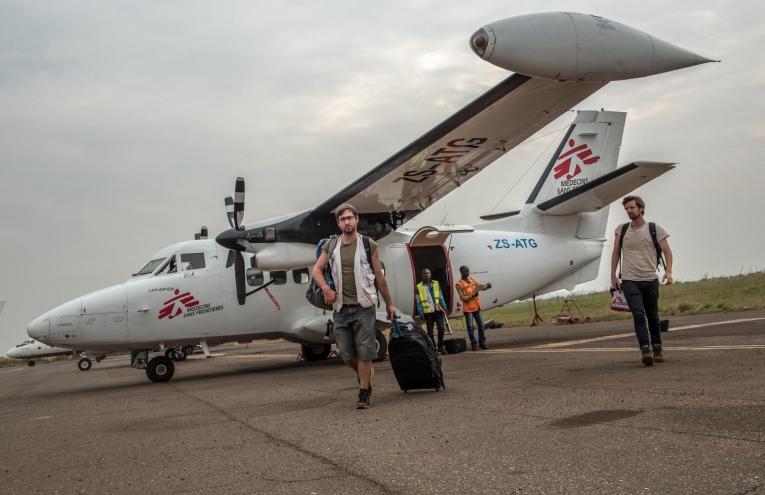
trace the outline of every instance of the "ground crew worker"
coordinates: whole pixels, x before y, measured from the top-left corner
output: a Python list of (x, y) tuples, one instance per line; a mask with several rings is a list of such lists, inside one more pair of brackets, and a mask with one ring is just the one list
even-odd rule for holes
[[(646, 366), (665, 361), (662, 347), (660, 323), (658, 310), (659, 284), (657, 273), (660, 255), (663, 255), (665, 266), (664, 281), (669, 285), (673, 283), (672, 271), (673, 255), (667, 240), (669, 234), (660, 226), (646, 222), (644, 218), (645, 204), (639, 196), (628, 196), (623, 199), (622, 204), (631, 222), (618, 226), (615, 232), (615, 240), (611, 263), (611, 284), (614, 289), (621, 288), (633, 315), (634, 327), (641, 353), (641, 361)], [(616, 271), (621, 259), (621, 285)], [(655, 227), (655, 237), (651, 232)]]
[(428, 268), (424, 268), (421, 272), (422, 281), (418, 283), (415, 289), (415, 293), (417, 312), (420, 318), (425, 320), (427, 328), (427, 333), (436, 346), (434, 338), (433, 329), (435, 323), (438, 329), (438, 335), (437, 348), (439, 353), (446, 354), (446, 350), (444, 346), (444, 335), (445, 331), (444, 318), (446, 303), (440, 288), (439, 281), (431, 279), (431, 272)]
[[(376, 243), (370, 239), (365, 239), (357, 232), (358, 214), (356, 208), (347, 203), (339, 206), (335, 211), (336, 219), (342, 234), (334, 246), (333, 253), (328, 253), (330, 242), (324, 243), (321, 254), (313, 268), (313, 278), (322, 289), (325, 302), (333, 305), (334, 336), (337, 348), (345, 363), (356, 372), (359, 388), (357, 409), (365, 409), (371, 406), (372, 385), (371, 380), (374, 373), (371, 361), (377, 357), (376, 340), (376, 318), (377, 290), (384, 297), (388, 318), (395, 321), (396, 313), (383, 272)], [(332, 277), (336, 285), (337, 293), (328, 284), (323, 274), (329, 255)], [(372, 259), (368, 259), (364, 244), (368, 241)]]
[[(462, 302), (468, 335), (471, 342), (471, 349), (475, 352), (480, 345), (480, 349), (487, 349), (484, 327), (480, 311), (480, 306), (479, 291), (492, 288), (490, 282), (484, 285), (479, 283), (474, 279), (468, 276), (470, 272), (468, 266), (460, 266), (461, 279), (456, 284), (456, 288)], [(474, 334), (472, 322), (474, 318), (478, 329), (479, 338), (477, 342)]]

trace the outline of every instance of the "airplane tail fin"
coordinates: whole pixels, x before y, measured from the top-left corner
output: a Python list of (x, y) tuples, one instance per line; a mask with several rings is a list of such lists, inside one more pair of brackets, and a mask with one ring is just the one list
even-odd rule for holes
[(527, 204), (538, 205), (555, 199), (569, 192), (586, 185), (598, 178), (614, 170), (616, 166), (624, 128), (626, 113), (605, 111), (578, 111), (576, 117), (558, 146), (528, 199)]

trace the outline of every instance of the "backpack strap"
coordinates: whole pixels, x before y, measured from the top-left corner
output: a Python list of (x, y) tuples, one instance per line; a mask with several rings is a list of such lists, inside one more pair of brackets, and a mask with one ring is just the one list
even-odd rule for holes
[(663, 253), (658, 241), (657, 234), (656, 224), (653, 222), (649, 222), (649, 231), (656, 251), (657, 257), (657, 268), (661, 264), (666, 272), (666, 265), (663, 258)]
[(619, 249), (620, 253), (619, 268), (620, 266), (619, 275), (620, 280), (622, 276), (621, 272), (622, 264), (623, 266), (622, 259), (623, 243), (625, 235), (629, 226), (629, 223), (626, 223), (621, 226), (621, 231), (619, 239)]

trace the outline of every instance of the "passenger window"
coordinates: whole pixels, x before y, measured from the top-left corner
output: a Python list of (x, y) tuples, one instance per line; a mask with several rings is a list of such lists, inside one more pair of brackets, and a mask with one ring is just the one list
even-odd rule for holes
[(307, 284), (310, 279), (309, 275), (309, 271), (306, 267), (302, 269), (294, 270), (293, 273), (293, 281), (298, 284)]
[(159, 275), (175, 273), (177, 272), (177, 268), (175, 258), (175, 256), (171, 256), (162, 268), (158, 271), (156, 275)]
[(270, 276), (273, 281), (273, 285), (282, 285), (286, 284), (287, 280), (287, 271), (273, 271), (275, 272), (270, 272)]
[(184, 271), (204, 269), (205, 267), (205, 262), (204, 253), (185, 253), (181, 255), (181, 266)]
[(260, 286), (264, 284), (264, 276), (263, 271), (253, 268), (249, 268), (246, 272), (247, 285), (254, 287)]

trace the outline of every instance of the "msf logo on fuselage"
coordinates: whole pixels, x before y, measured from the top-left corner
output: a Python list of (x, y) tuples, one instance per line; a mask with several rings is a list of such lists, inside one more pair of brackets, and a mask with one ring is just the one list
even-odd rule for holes
[(190, 292), (180, 293), (179, 288), (174, 290), (175, 296), (172, 298), (164, 302), (162, 308), (159, 312), (159, 319), (167, 318), (172, 319), (184, 313), (180, 306), (182, 306), (188, 309), (199, 305), (199, 301), (195, 297), (190, 294)]
[(599, 156), (593, 154), (593, 152), (587, 144), (576, 145), (574, 139), (568, 139), (568, 149), (561, 153), (556, 160), (556, 164), (553, 170), (554, 174), (554, 179), (560, 181), (555, 192), (559, 195), (586, 184), (590, 178), (575, 178), (583, 171), (582, 167), (596, 164), (600, 160)]

